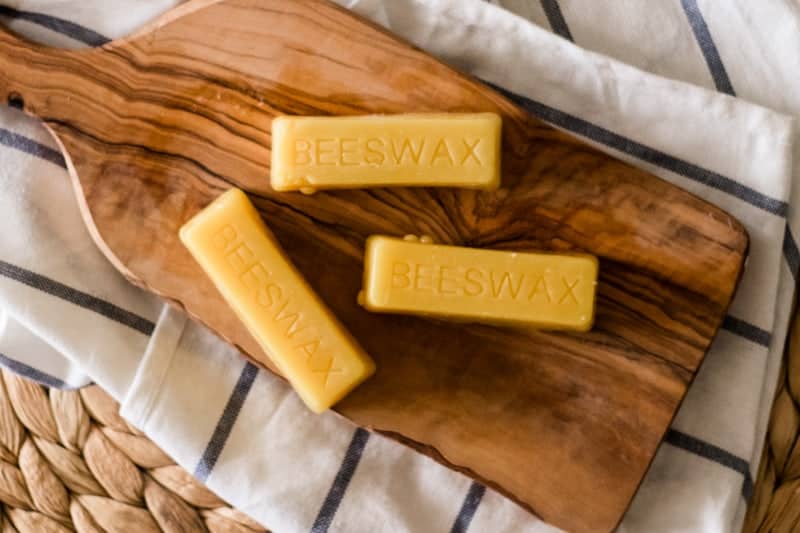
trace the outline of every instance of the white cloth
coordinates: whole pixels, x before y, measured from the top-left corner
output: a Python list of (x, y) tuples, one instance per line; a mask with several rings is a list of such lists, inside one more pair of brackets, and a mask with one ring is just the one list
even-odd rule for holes
[[(741, 288), (724, 325), (619, 530), (624, 531), (738, 531), (759, 459), (782, 350), (800, 254), (791, 236), (784, 240), (787, 212), (793, 235), (800, 235), (796, 211), (798, 188), (793, 192), (794, 117), (800, 115), (800, 96), (794, 85), (800, 74), (800, 8), (790, 0), (638, 2), (623, 0), (598, 3), (591, 0), (494, 1), (503, 8), (476, 0), (340, 0), (347, 5), (457, 67), (509, 91), (532, 112), (610, 152), (714, 202), (743, 221), (751, 236), (751, 251)], [(333, 414), (312, 416), (282, 382), (250, 365), (209, 332), (126, 283), (102, 258), (82, 225), (61, 160), (43, 129), (14, 109), (0, 109), (0, 202), (7, 230), (0, 233), (0, 302), (4, 316), (0, 338), (0, 362), (28, 375), (73, 387), (94, 379), (123, 402), (123, 413), (177, 460), (230, 502), (277, 532), (546, 531), (551, 529), (506, 499), (400, 445), (358, 429)], [(176, 2), (172, 0), (105, 2), (98, 0), (16, 0), (13, 9), (0, 9), (0, 18), (21, 33), (64, 47), (123, 35)], [(549, 33), (551, 29), (583, 46), (606, 55), (589, 52)], [(66, 25), (51, 16), (80, 23), (81, 27)]]

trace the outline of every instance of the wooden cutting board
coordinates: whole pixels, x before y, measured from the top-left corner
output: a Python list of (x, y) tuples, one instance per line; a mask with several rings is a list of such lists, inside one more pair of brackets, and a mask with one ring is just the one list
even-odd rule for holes
[[(246, 190), (299, 269), (378, 363), (378, 373), (335, 408), (345, 417), (406, 444), (505, 493), (549, 523), (577, 532), (610, 531), (619, 522), (723, 319), (739, 279), (749, 242), (743, 227), (728, 214), (678, 188), (616, 160), (528, 115), (501, 95), (339, 7), (321, 0), (198, 0), (182, 6), (134, 36), (88, 52), (47, 50), (0, 32), (0, 100), (14, 100), (46, 123), (64, 150), (89, 227), (103, 252), (131, 281), (168, 299), (220, 334), (258, 364), (275, 370), (177, 239), (179, 226), (232, 185)], [(439, 242), (508, 250), (575, 250), (601, 257), (596, 328), (588, 334), (551, 333), (370, 314), (355, 304), (361, 281), (364, 239), (371, 234), (429, 234)], [(434, 189), (383, 189), (303, 194), (273, 192), (269, 187), (271, 119), (278, 114), (359, 114), (429, 111), (494, 111), (504, 119), (503, 187), (498, 192)]]

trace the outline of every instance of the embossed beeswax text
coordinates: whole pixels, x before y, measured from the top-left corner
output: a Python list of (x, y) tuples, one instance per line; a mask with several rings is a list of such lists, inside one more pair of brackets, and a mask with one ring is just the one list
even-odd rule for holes
[(335, 357), (320, 347), (323, 343), (323, 336), (303, 311), (296, 306), (290, 298), (290, 289), (274, 277), (263, 261), (240, 235), (233, 224), (225, 224), (213, 237), (213, 246), (224, 255), (226, 265), (259, 307), (268, 313), (269, 324), (261, 324), (275, 330), (290, 342), (290, 349), (302, 358), (313, 373), (320, 374), (323, 380), (323, 385), (327, 385), (331, 374), (341, 372), (340, 368), (335, 368)]
[(448, 167), (482, 167), (484, 163), (480, 151), (482, 138), (449, 137), (385, 138), (378, 137), (360, 138), (334, 138), (294, 139), (294, 163), (298, 166), (370, 166), (374, 167), (395, 166)]
[(569, 275), (550, 269), (544, 272), (526, 271), (513, 271), (479, 267), (462, 267), (450, 265), (395, 261), (392, 265), (390, 288), (395, 289), (430, 292), (440, 295), (456, 295), (495, 300), (536, 302), (559, 305), (579, 305), (581, 276)]

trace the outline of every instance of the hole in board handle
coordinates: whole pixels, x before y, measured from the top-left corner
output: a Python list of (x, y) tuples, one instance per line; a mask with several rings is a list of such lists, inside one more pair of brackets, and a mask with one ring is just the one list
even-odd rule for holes
[(25, 104), (24, 98), (20, 94), (15, 92), (10, 92), (7, 98), (7, 102), (10, 107), (21, 110), (24, 110)]

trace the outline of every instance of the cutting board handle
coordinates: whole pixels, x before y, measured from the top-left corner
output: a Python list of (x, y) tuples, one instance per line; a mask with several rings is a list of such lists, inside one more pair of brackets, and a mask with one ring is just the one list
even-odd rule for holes
[(28, 113), (39, 115), (49, 107), (49, 100), (45, 95), (53, 95), (64, 90), (73, 92), (79, 89), (75, 80), (64, 79), (65, 70), (74, 73), (76, 79), (85, 74), (79, 69), (72, 70), (63, 62), (71, 57), (82, 53), (80, 52), (51, 48), (34, 43), (14, 34), (6, 28), (0, 26), (0, 105), (7, 104), (24, 109)]

